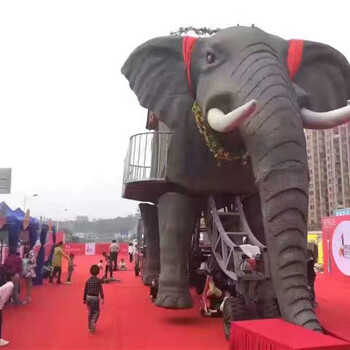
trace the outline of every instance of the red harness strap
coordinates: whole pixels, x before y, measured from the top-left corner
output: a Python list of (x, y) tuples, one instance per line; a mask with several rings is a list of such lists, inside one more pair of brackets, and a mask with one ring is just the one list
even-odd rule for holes
[(287, 64), (289, 72), (290, 79), (293, 80), (294, 77), (298, 70), (300, 66), (303, 54), (304, 42), (303, 40), (289, 40), (289, 47), (287, 59)]
[(185, 66), (186, 74), (189, 87), (191, 93), (193, 96), (194, 91), (193, 90), (193, 85), (191, 77), (191, 58), (193, 49), (196, 39), (197, 38), (186, 36), (183, 39), (183, 58)]

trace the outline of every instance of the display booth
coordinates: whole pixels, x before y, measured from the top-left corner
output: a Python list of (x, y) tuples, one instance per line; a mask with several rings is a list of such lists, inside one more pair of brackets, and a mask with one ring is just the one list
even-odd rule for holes
[(322, 219), (323, 242), (324, 258), (324, 273), (330, 275), (350, 279), (350, 214), (345, 216), (336, 216), (326, 217)]
[(22, 229), (23, 219), (19, 213), (20, 212), (13, 211), (4, 201), (0, 205), (0, 211), (3, 216), (3, 225), (1, 229), (3, 233), (2, 237), (4, 241), (3, 240), (3, 244), (5, 244), (11, 249), (17, 249), (18, 244), (19, 240), (19, 236)]
[[(29, 211), (27, 216), (20, 208), (13, 210), (3, 201), (0, 205), (0, 242), (1, 246), (0, 251), (0, 262), (3, 263), (10, 250), (18, 250), (18, 242), (23, 241), (30, 242), (31, 246), (35, 245), (38, 235), (39, 225), (39, 221), (36, 219), (29, 216)], [(23, 225), (25, 221), (27, 223)]]

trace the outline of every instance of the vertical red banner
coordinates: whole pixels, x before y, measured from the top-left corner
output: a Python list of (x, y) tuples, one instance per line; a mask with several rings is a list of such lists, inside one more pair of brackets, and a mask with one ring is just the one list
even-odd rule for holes
[(323, 218), (322, 223), (324, 258), (324, 270), (325, 274), (331, 274), (337, 276), (343, 276), (349, 278), (350, 276), (350, 216), (333, 216)]

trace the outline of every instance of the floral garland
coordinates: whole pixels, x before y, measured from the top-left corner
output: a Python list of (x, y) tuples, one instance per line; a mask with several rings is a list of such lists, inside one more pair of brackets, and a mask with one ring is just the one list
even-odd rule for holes
[(229, 151), (225, 149), (220, 139), (220, 134), (212, 129), (207, 127), (204, 121), (203, 114), (201, 109), (197, 102), (195, 101), (192, 107), (192, 110), (194, 114), (198, 128), (200, 132), (204, 137), (206, 143), (210, 151), (214, 156), (214, 158), (218, 160), (218, 164), (220, 165), (220, 161), (240, 161), (245, 165), (247, 157), (247, 152), (241, 148), (236, 151)]

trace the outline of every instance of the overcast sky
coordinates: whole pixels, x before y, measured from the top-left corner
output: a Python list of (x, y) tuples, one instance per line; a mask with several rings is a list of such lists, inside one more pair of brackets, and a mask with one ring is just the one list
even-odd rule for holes
[(14, 208), (23, 205), (23, 196), (38, 193), (39, 197), (31, 198), (28, 203), (33, 215), (51, 217), (55, 219), (73, 218), (77, 215), (87, 215), (91, 218), (123, 216), (136, 211), (137, 203), (121, 199), (121, 190), (123, 167), (129, 136), (145, 129), (145, 111), (139, 105), (126, 80), (120, 73), (120, 68), (129, 54), (136, 46), (153, 37), (166, 35), (181, 26), (205, 26), (222, 28), (238, 24), (245, 25), (254, 24), (264, 30), (287, 39), (298, 38), (324, 42), (333, 46), (342, 52), (350, 59), (349, 17), (350, 11), (350, 1), (293, 0), (289, 1), (209, 1), (205, 0), (147, 1), (63, 1), (20, 1), (0, 1), (0, 121), (1, 143), (0, 167), (12, 167), (12, 195), (0, 195), (0, 200), (4, 200)]

